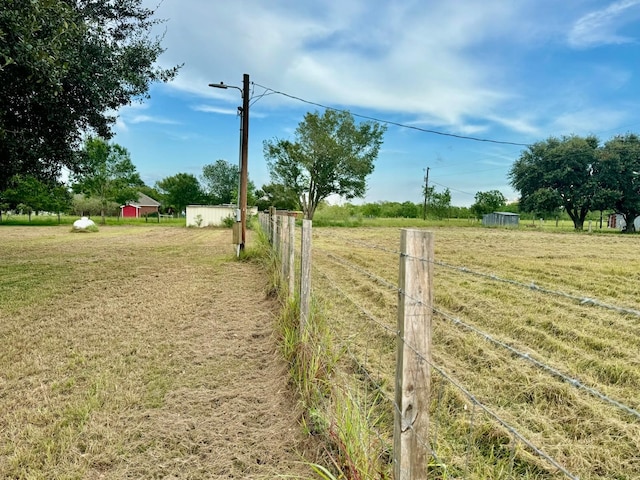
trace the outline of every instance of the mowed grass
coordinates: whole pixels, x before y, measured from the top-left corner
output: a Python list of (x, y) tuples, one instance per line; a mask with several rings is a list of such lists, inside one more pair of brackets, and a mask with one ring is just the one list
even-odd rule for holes
[[(545, 231), (434, 227), (436, 261), (484, 274), (576, 296), (584, 302), (444, 266), (435, 265), (435, 308), (445, 314), (435, 314), (433, 321), (433, 362), (510, 426), (499, 425), (439, 373), (433, 373), (430, 443), (436, 453), (431, 470), (435, 478), (497, 479), (502, 478), (566, 478), (564, 474), (517, 438), (520, 434), (580, 479), (640, 479), (640, 419), (517, 356), (490, 339), (508, 345), (632, 410), (640, 411), (640, 317), (595, 305), (592, 300), (631, 310), (640, 310), (640, 269), (638, 236), (559, 233)], [(387, 398), (393, 398), (397, 290), (388, 286), (398, 284), (399, 228), (314, 229), (314, 291), (332, 323), (338, 347), (347, 353), (345, 367), (353, 372), (352, 391), (383, 389)], [(392, 406), (384, 401), (378, 412), (388, 411), (385, 421), (375, 425), (390, 444)], [(476, 333), (451, 320), (457, 320), (482, 332)]]
[(230, 230), (102, 226), (98, 233), (71, 233), (70, 227), (0, 227), (0, 232), (0, 477), (17, 479), (224, 478), (272, 478), (280, 473), (308, 471), (308, 467), (300, 467), (295, 445), (299, 437), (293, 407), (271, 333), (275, 305), (265, 299), (266, 282), (258, 265), (234, 261)]

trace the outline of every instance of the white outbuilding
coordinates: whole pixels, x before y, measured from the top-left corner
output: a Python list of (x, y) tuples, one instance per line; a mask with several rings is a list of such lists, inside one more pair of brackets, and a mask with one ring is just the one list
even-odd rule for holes
[[(201, 227), (222, 226), (225, 219), (230, 217), (236, 220), (237, 214), (237, 207), (234, 205), (190, 205), (186, 207), (186, 227)], [(257, 207), (248, 207), (247, 216), (256, 215), (258, 211)]]

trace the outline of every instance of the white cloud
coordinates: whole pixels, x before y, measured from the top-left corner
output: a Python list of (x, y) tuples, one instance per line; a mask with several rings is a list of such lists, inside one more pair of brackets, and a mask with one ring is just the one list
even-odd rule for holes
[(533, 120), (522, 117), (516, 118), (511, 118), (498, 115), (488, 115), (486, 118), (496, 123), (504, 126), (514, 131), (528, 135), (540, 135), (540, 128), (536, 125), (533, 124)]
[[(188, 3), (166, 0), (157, 14), (169, 18), (164, 44), (168, 49), (162, 60), (167, 65), (186, 63), (171, 87), (185, 93), (237, 103), (240, 99), (207, 87), (208, 83), (223, 81), (228, 84), (241, 85), (242, 73), (249, 73), (254, 82), (316, 102), (355, 109), (371, 109), (433, 119), (435, 124), (478, 131), (479, 126), (459, 127), (466, 124), (465, 118), (480, 118), (512, 97), (497, 64), (488, 63), (473, 51), (478, 45), (512, 36), (518, 13), (516, 6), (500, 0), (486, 0), (480, 8), (469, 2), (404, 2), (397, 4), (363, 1), (338, 2), (327, 0), (313, 3), (277, 1), (266, 3), (256, 0), (219, 3), (202, 0), (192, 0)], [(260, 100), (260, 105), (269, 108), (275, 105), (293, 104), (292, 100), (272, 94)]]
[(238, 115), (238, 109), (224, 108), (207, 105), (201, 104), (199, 105), (195, 105), (191, 107), (193, 110), (208, 113), (215, 113), (227, 115)]
[(595, 109), (586, 109), (578, 111), (565, 113), (557, 116), (551, 126), (555, 135), (568, 135), (572, 134), (583, 135), (615, 130), (616, 127), (624, 123), (627, 118), (627, 114), (621, 111), (601, 108)]
[(568, 41), (571, 46), (577, 48), (584, 48), (601, 45), (610, 44), (618, 44), (636, 42), (635, 38), (622, 35), (618, 33), (619, 29), (626, 24), (637, 20), (640, 16), (640, 0), (619, 0), (602, 9), (588, 13), (576, 21), (568, 36)]
[(173, 120), (155, 116), (147, 115), (136, 115), (129, 119), (128, 118), (128, 122), (133, 124), (146, 123), (154, 123), (158, 124), (175, 125), (180, 123)]

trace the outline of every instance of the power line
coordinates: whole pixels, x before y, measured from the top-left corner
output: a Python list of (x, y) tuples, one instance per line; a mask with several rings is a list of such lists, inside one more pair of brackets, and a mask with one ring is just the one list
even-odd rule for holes
[(450, 190), (458, 192), (467, 195), (474, 196), (477, 194), (474, 194), (457, 189), (450, 187), (434, 181), (432, 181), (433, 184), (446, 188)]
[(272, 89), (268, 87), (253, 82), (253, 84), (261, 88), (265, 89), (265, 93), (270, 92), (311, 105), (330, 110), (341, 112), (347, 112), (356, 117), (409, 129), (432, 134), (479, 142), (528, 147), (532, 144), (505, 141), (482, 138), (467, 136), (443, 132), (400, 123), (351, 112), (346, 110), (328, 106), (315, 102), (304, 99), (303, 98)]

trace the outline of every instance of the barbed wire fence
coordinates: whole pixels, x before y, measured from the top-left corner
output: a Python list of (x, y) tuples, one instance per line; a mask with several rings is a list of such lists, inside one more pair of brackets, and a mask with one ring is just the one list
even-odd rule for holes
[[(396, 343), (396, 375), (391, 387), (389, 380), (389, 353), (373, 352), (367, 343), (356, 348), (356, 338), (345, 339), (343, 351), (361, 380), (374, 395), (374, 401), (366, 395), (363, 409), (368, 412), (374, 403), (378, 411), (385, 410), (394, 415), (393, 450), (389, 447), (388, 428), (381, 426), (380, 415), (372, 416), (369, 427), (381, 450), (380, 456), (392, 464), (395, 479), (443, 478), (580, 478), (493, 409), (488, 407), (446, 368), (432, 361), (430, 350), (432, 315), (474, 334), (545, 373), (610, 405), (637, 421), (640, 417), (639, 411), (587, 385), (583, 382), (504, 342), (434, 305), (432, 284), (433, 266), (438, 266), (504, 283), (631, 315), (640, 313), (636, 310), (544, 288), (436, 261), (433, 257), (433, 241), (428, 232), (402, 229), (401, 250), (395, 250), (363, 242), (358, 244), (374, 251), (392, 254), (399, 259), (400, 281), (397, 285), (333, 253), (317, 252), (325, 259), (386, 289), (398, 297), (398, 322), (395, 328), (387, 319), (379, 318), (340, 286), (338, 281), (327, 272), (313, 266), (315, 275), (373, 328)], [(301, 304), (305, 303), (302, 285), (311, 298), (311, 222), (305, 223), (300, 248), (295, 248), (294, 219), (272, 211), (270, 215), (260, 214), (260, 222), (280, 260), (282, 280), (291, 295), (293, 289), (298, 289)], [(478, 461), (485, 462), (487, 452), (482, 452), (484, 437), (491, 437), (495, 466), (478, 465)], [(296, 263), (302, 270), (308, 256), (307, 279), (291, 280)], [(441, 440), (452, 435), (459, 440), (454, 442)], [(305, 320), (301, 311), (301, 329)], [(492, 468), (492, 477), (485, 473)]]

